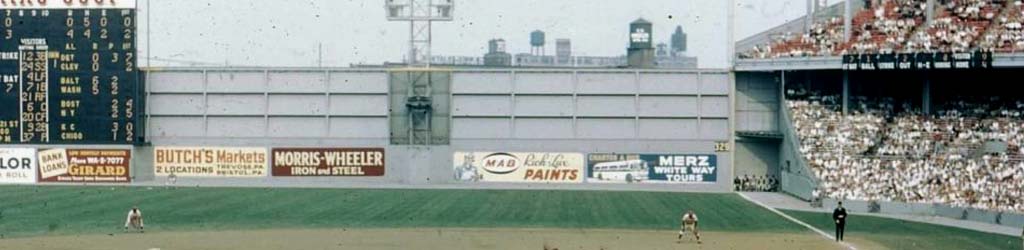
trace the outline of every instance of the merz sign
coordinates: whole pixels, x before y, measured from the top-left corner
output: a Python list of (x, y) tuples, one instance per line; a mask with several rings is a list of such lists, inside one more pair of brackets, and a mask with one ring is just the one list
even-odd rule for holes
[(860, 54), (844, 55), (842, 58), (843, 66), (843, 70), (863, 70), (867, 71), (876, 70), (917, 70), (950, 69), (983, 69), (992, 68), (992, 52), (970, 52), (956, 53), (936, 52), (934, 53), (910, 53), (888, 54)]

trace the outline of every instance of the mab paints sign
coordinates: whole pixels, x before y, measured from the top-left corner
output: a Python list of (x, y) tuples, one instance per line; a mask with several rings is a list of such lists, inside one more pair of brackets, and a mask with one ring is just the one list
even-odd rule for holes
[(584, 160), (582, 154), (576, 153), (523, 152), (522, 152), (456, 152), (453, 156), (455, 180), (474, 182), (528, 182), (551, 183), (581, 183), (583, 179)]

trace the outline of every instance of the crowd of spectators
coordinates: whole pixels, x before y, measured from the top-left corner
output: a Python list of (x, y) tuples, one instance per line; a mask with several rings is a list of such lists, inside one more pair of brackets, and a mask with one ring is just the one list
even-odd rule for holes
[(854, 24), (853, 34), (855, 38), (851, 48), (851, 52), (858, 53), (868, 53), (872, 52), (891, 53), (900, 50), (907, 41), (910, 32), (923, 23), (926, 7), (925, 0), (893, 0), (885, 1), (871, 9), (872, 19), (858, 22)]
[(1006, 8), (1005, 12), (997, 18), (991, 32), (985, 34), (980, 43), (979, 47), (1002, 52), (1014, 52), (1024, 50), (1024, 30), (1022, 30), (1022, 23), (1024, 23), (1024, 3), (1020, 0), (1014, 0)]
[(852, 53), (887, 53), (944, 52), (963, 52), (977, 50), (1003, 52), (1013, 52), (1024, 49), (1024, 32), (1021, 27), (1024, 22), (1024, 8), (1020, 0), (935, 0), (934, 18), (929, 24), (926, 18), (928, 11), (927, 0), (868, 0), (865, 9), (856, 12), (851, 21), (851, 41), (845, 41), (842, 19), (837, 17), (817, 22), (804, 34), (787, 33), (775, 36), (768, 44), (756, 46), (749, 51), (740, 53), (740, 58), (774, 58), (789, 57), (834, 56)]
[(833, 55), (839, 52), (843, 41), (842, 18), (834, 17), (823, 21), (814, 23), (811, 28), (807, 33), (801, 34), (785, 33), (775, 37), (773, 42), (769, 45), (754, 46), (751, 51), (745, 53), (744, 57), (760, 58), (823, 56)]
[(1024, 146), (1024, 119), (1020, 115), (1024, 108), (1024, 102), (1017, 101), (1009, 102), (998, 98), (948, 101), (933, 114), (924, 114), (906, 102), (900, 103), (890, 98), (852, 98), (850, 112), (844, 116), (837, 104), (838, 96), (812, 96), (805, 99), (788, 101), (796, 131), (800, 138), (800, 150), (819, 181), (820, 192), (824, 197), (876, 201), (893, 201), (927, 203), (942, 203), (956, 206), (1005, 211), (1024, 212)]
[(745, 175), (742, 177), (738, 177), (734, 178), (734, 187), (735, 191), (754, 192), (774, 192), (778, 191), (779, 180), (773, 175)]

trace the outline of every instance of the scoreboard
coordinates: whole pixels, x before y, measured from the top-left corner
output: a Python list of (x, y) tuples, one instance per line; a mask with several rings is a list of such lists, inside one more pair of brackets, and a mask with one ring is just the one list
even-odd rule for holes
[(0, 0), (0, 114), (0, 144), (134, 144), (138, 141), (140, 96), (140, 74), (136, 64), (136, 17), (135, 2), (126, 0)]

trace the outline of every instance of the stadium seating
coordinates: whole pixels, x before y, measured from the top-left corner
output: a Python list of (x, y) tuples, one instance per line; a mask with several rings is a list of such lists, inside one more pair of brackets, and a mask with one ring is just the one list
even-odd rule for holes
[(756, 46), (750, 51), (740, 53), (740, 58), (769, 58), (831, 56), (862, 53), (960, 52), (978, 50), (1001, 52), (1014, 52), (1024, 49), (1024, 34), (1021, 27), (1024, 17), (1024, 8), (1020, 0), (958, 0), (936, 1), (934, 20), (930, 23), (926, 23), (927, 0), (881, 0), (877, 5), (854, 13), (851, 22), (851, 41), (843, 42), (844, 29), (841, 17), (835, 17), (817, 22), (804, 34), (784, 34), (768, 44)]
[[(934, 203), (1001, 211), (1024, 211), (1024, 160), (1024, 119), (1020, 116), (1024, 108), (1024, 102), (1016, 101), (1009, 102), (995, 98), (957, 100), (941, 103), (936, 114), (924, 115), (908, 103), (898, 103), (890, 98), (851, 97), (849, 114), (843, 115), (838, 104), (839, 97), (813, 94), (787, 100), (800, 143), (800, 150), (820, 182), (819, 188), (825, 197), (840, 199)], [(1006, 145), (994, 152), (986, 145)]]

